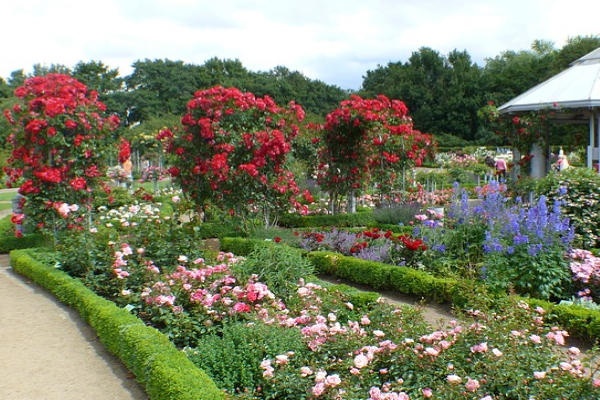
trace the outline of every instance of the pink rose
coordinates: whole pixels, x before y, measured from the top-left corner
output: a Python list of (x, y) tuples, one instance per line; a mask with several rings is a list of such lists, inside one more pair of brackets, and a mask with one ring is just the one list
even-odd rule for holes
[(354, 362), (353, 363), (356, 368), (361, 369), (368, 365), (369, 361), (367, 357), (363, 354), (361, 353), (354, 358)]
[(480, 386), (478, 380), (468, 378), (468, 380), (465, 386), (466, 389), (471, 392), (475, 392)]

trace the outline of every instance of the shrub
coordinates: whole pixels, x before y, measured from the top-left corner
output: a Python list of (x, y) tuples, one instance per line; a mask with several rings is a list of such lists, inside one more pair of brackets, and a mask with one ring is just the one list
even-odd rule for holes
[(584, 248), (591, 248), (600, 246), (600, 175), (592, 169), (584, 168), (569, 168), (559, 173), (551, 173), (537, 182), (536, 194), (546, 196), (551, 201), (561, 201), (561, 208), (564, 216), (570, 219), (575, 228), (576, 237), (575, 244)]
[(291, 352), (296, 353), (302, 351), (305, 347), (300, 331), (276, 325), (269, 325), (260, 322), (253, 324), (235, 323), (224, 326), (221, 334), (205, 335), (194, 348), (188, 348), (184, 350), (187, 355), (193, 363), (208, 374), (220, 388), (232, 393), (240, 392), (260, 395), (260, 388), (263, 382), (263, 370), (260, 365), (263, 360)]
[(255, 279), (266, 284), (272, 292), (281, 298), (285, 301), (291, 296), (299, 280), (313, 273), (314, 267), (307, 259), (303, 257), (301, 252), (291, 247), (274, 243), (269, 243), (268, 245), (255, 247), (245, 260), (239, 263), (232, 265), (232, 270), (237, 277), (246, 280), (256, 275)]

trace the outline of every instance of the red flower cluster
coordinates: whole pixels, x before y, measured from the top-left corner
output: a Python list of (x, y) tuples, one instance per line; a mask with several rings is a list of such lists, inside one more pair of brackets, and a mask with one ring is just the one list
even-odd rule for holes
[(406, 248), (411, 251), (415, 251), (422, 250), (422, 251), (427, 250), (427, 247), (421, 239), (415, 239), (411, 237), (408, 235), (400, 235), (396, 237), (397, 238), (395, 239), (401, 241)]
[(319, 163), (318, 181), (325, 189), (335, 193), (343, 193), (360, 188), (372, 181), (378, 182), (379, 186), (392, 186), (398, 174), (405, 166), (420, 165), (425, 157), (432, 149), (433, 138), (414, 129), (406, 106), (403, 102), (389, 99), (382, 95), (370, 100), (353, 95), (350, 100), (343, 101), (340, 106), (326, 117), (326, 122), (322, 129), (322, 146), (319, 152), (320, 165)]
[(299, 132), (299, 123), (304, 119), (304, 112), (300, 106), (291, 101), (287, 108), (280, 107), (269, 97), (259, 98), (234, 88), (215, 87), (211, 89), (196, 92), (193, 99), (188, 103), (188, 111), (182, 118), (183, 131), (162, 130), (156, 138), (164, 141), (166, 151), (174, 155), (174, 164), (169, 173), (179, 182), (186, 193), (199, 205), (209, 202), (225, 208), (237, 208), (242, 204), (251, 205), (260, 200), (262, 205), (285, 207), (290, 204), (297, 204), (295, 197), (299, 192), (292, 174), (284, 168), (284, 163), (291, 148), (291, 142)]
[(121, 139), (119, 146), (118, 157), (118, 162), (121, 164), (128, 160), (130, 157), (131, 152), (130, 145), (130, 144), (126, 139), (122, 138)]
[(92, 91), (88, 92), (86, 86), (70, 76), (59, 74), (49, 74), (45, 76), (27, 79), (22, 86), (15, 90), (15, 95), (20, 101), (10, 110), (5, 111), (5, 116), (14, 129), (7, 139), (11, 152), (5, 172), (9, 178), (8, 185), (14, 185), (19, 179), (24, 178), (24, 183), (19, 190), (21, 194), (27, 195), (27, 215), (40, 219), (38, 225), (45, 226), (43, 219), (44, 213), (51, 209), (46, 205), (53, 202), (76, 203), (82, 204), (90, 200), (89, 190), (102, 184), (100, 178), (103, 174), (100, 159), (104, 139), (108, 132), (115, 129), (120, 122), (116, 116), (105, 118), (100, 115), (107, 109), (98, 99), (98, 94)]

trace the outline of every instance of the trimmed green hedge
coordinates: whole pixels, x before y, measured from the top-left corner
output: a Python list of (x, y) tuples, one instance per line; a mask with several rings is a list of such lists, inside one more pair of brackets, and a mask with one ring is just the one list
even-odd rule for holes
[(10, 220), (10, 215), (8, 215), (1, 219), (0, 220), (0, 254), (5, 254), (15, 249), (22, 249), (36, 247), (41, 247), (46, 245), (46, 239), (40, 234), (27, 234), (20, 238), (15, 237), (14, 232), (14, 226)]
[(600, 340), (600, 311), (596, 310), (591, 310), (584, 307), (575, 305), (557, 304), (542, 300), (530, 298), (521, 298), (532, 307), (542, 307), (547, 313), (546, 320), (557, 324), (565, 328), (571, 335), (584, 340), (588, 340), (594, 342)]
[(333, 215), (325, 215), (303, 216), (295, 214), (285, 214), (280, 217), (278, 223), (279, 226), (287, 228), (298, 228), (321, 227), (351, 227), (372, 226), (376, 223), (371, 211), (362, 211), (361, 212)]
[(204, 372), (198, 368), (161, 333), (157, 330), (144, 324), (141, 320), (108, 300), (98, 296), (80, 282), (61, 271), (34, 260), (26, 250), (15, 250), (10, 253), (12, 265), (16, 272), (28, 277), (50, 291), (66, 304), (76, 309), (87, 323), (95, 330), (101, 341), (110, 352), (118, 356), (127, 368), (133, 372), (152, 400), (203, 400), (224, 399), (224, 394)]
[(227, 237), (220, 240), (220, 246), (222, 251), (226, 252), (230, 252), (238, 256), (246, 256), (250, 254), (257, 246), (266, 245), (266, 241), (257, 239), (233, 238)]
[(457, 280), (436, 278), (424, 272), (407, 267), (395, 266), (383, 263), (363, 260), (333, 252), (316, 251), (308, 253), (307, 257), (312, 261), (318, 273), (326, 273), (347, 279), (353, 282), (368, 285), (376, 289), (390, 289), (406, 294), (410, 294), (431, 299), (439, 303), (452, 302), (458, 284)]

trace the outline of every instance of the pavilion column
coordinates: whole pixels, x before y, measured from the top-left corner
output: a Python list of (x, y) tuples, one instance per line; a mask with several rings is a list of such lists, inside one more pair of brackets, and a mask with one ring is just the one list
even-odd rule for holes
[(594, 110), (590, 116), (589, 127), (589, 142), (587, 154), (587, 167), (592, 168), (594, 167), (593, 163), (594, 159), (595, 139), (595, 112)]
[(538, 143), (534, 143), (531, 149), (530, 154), (533, 156), (531, 160), (531, 169), (530, 174), (531, 178), (537, 179), (542, 178), (546, 175), (546, 161), (544, 155), (544, 149)]
[[(596, 112), (595, 108), (592, 115), (592, 128), (591, 126), (592, 132), (595, 132), (596, 136), (597, 134), (596, 139), (597, 139), (595, 143), (592, 144), (597, 147), (598, 149), (596, 153), (598, 156), (597, 160), (599, 172), (600, 172), (600, 114)], [(594, 119), (596, 120), (594, 124)], [(592, 168), (594, 167), (592, 164)]]

